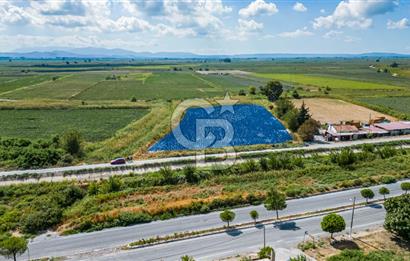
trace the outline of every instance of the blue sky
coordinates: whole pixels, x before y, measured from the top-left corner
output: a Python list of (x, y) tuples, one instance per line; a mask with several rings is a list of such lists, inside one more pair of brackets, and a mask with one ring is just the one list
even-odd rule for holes
[(0, 51), (29, 50), (39, 49), (44, 50), (60, 47), (92, 47), (121, 48), (137, 51), (169, 51), (192, 52), (202, 54), (276, 53), (342, 53), (387, 52), (410, 53), (410, 1), (398, 0), (304, 0), (294, 1), (282, 0), (278, 1), (258, 0), (251, 1), (213, 0), (148, 0), (144, 1), (124, 0), (120, 1), (108, 0), (68, 0), (8, 1), (0, 0)]

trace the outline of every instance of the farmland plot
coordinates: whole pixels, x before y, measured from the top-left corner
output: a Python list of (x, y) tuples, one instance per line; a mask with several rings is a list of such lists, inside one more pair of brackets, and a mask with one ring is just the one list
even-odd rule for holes
[(404, 88), (401, 87), (379, 83), (377, 83), (362, 81), (347, 80), (335, 78), (314, 76), (299, 74), (280, 74), (258, 73), (253, 74), (258, 77), (295, 83), (305, 85), (320, 87), (328, 87), (338, 89), (347, 89), (370, 90), (399, 90)]
[(367, 98), (363, 98), (359, 99), (360, 101), (373, 105), (381, 106), (398, 112), (406, 114), (410, 116), (410, 97), (371, 97)]
[(20, 88), (37, 84), (41, 83), (45, 81), (51, 80), (52, 76), (48, 75), (37, 75), (33, 76), (28, 76), (0, 77), (0, 94), (14, 90)]
[(308, 98), (310, 99), (296, 100), (292, 100), (296, 107), (300, 107), (303, 101), (308, 108), (313, 118), (319, 121), (323, 124), (328, 123), (338, 123), (342, 121), (351, 121), (351, 120), (364, 122), (368, 122), (370, 117), (372, 118), (381, 117), (386, 117), (387, 119), (394, 120), (395, 118), (385, 114), (377, 112), (373, 110), (360, 106), (353, 104), (340, 100), (335, 99), (317, 98)]
[(39, 98), (46, 99), (69, 99), (77, 95), (86, 89), (106, 78), (105, 77), (109, 74), (105, 73), (78, 73), (76, 74), (71, 74), (63, 76), (53, 81), (48, 81), (41, 84), (31, 86), (27, 88), (17, 90), (13, 92), (10, 92), (4, 95), (0, 95), (0, 97), (8, 98), (21, 99)]
[(127, 79), (103, 81), (88, 89), (76, 97), (76, 99), (89, 100), (128, 100), (134, 97), (137, 99), (178, 99), (202, 97), (207, 97), (224, 94), (222, 90), (209, 85), (208, 83), (193, 76), (192, 73), (180, 72), (161, 72), (159, 73), (153, 73), (152, 75), (141, 80), (136, 77), (128, 77)]
[(31, 138), (35, 139), (40, 138), (49, 138), (55, 135), (60, 135), (66, 131), (72, 129), (80, 131), (87, 141), (95, 141), (104, 139), (113, 135), (117, 130), (122, 128), (146, 114), (149, 111), (145, 109), (54, 109), (39, 109), (33, 110), (19, 109), (13, 110), (0, 110), (1, 127), (0, 130), (0, 137), (12, 137)]

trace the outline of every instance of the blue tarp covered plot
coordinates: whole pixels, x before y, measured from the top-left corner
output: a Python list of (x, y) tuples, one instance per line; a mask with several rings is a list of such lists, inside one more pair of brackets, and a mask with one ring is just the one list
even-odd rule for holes
[(292, 140), (291, 136), (282, 124), (268, 111), (264, 107), (256, 105), (240, 104), (241, 105), (211, 107), (206, 109), (202, 108), (191, 108), (187, 110), (178, 127), (165, 136), (150, 148), (149, 151), (161, 151), (184, 150), (194, 149), (217, 148), (229, 146), (239, 146), (261, 144), (274, 144), (281, 143)]

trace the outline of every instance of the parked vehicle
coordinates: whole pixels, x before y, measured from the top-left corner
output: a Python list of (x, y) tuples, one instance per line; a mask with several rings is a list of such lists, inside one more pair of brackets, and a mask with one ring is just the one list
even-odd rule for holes
[(126, 164), (126, 162), (125, 158), (117, 158), (113, 160), (109, 163), (112, 165), (117, 165)]

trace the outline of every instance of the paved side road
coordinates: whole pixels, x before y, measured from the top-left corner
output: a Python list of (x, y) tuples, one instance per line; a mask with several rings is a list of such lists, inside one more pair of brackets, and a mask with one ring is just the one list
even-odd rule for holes
[[(354, 146), (364, 144), (368, 144), (383, 143), (395, 141), (406, 141), (410, 140), (410, 135), (404, 135), (402, 136), (394, 136), (363, 140), (359, 140), (324, 144), (315, 144), (305, 147), (297, 147), (277, 149), (270, 149), (254, 151), (247, 151), (232, 153), (220, 153), (207, 155), (208, 158), (223, 157), (234, 157), (237, 155), (262, 154), (272, 152), (302, 151), (309, 151), (321, 149), (334, 149)], [(62, 173), (68, 171), (86, 170), (111, 167), (118, 169), (117, 174), (123, 174), (129, 172), (134, 172), (130, 170), (128, 171), (121, 170), (121, 166), (113, 166), (108, 163), (103, 163), (101, 164), (87, 164), (75, 166), (62, 167), (42, 169), (24, 170), (0, 171), (0, 176), (19, 175), (31, 173), (34, 174), (38, 173), (42, 174), (53, 173)], [(161, 163), (168, 163), (171, 165), (178, 162), (183, 162), (189, 160), (199, 160), (203, 159), (203, 156), (183, 156), (181, 157), (175, 157), (141, 160), (129, 162), (125, 165), (135, 167)], [(145, 171), (152, 171), (150, 168)], [(116, 173), (113, 169), (112, 174)], [(144, 172), (143, 168), (140, 173)]]
[[(185, 255), (193, 256), (197, 260), (212, 260), (225, 257), (234, 256), (239, 253), (256, 252), (263, 246), (263, 226), (234, 231), (214, 235), (149, 247), (134, 250), (122, 251), (101, 256), (87, 256), (80, 260), (139, 260), (150, 261), (159, 260), (163, 261), (170, 260), (174, 261)], [(302, 241), (305, 231), (314, 236), (321, 236), (325, 234), (321, 230), (320, 223), (323, 216), (314, 217), (277, 224), (270, 224), (265, 226), (266, 230), (266, 244), (275, 248), (292, 248), (296, 247), (298, 243)], [(382, 225), (384, 220), (385, 214), (384, 208), (380, 205), (374, 205), (369, 207), (358, 209), (355, 213), (354, 224), (354, 231), (360, 231)], [(350, 224), (351, 216), (351, 211), (345, 211), (340, 213), (344, 218), (347, 224)], [(349, 225), (344, 232), (348, 232)], [(74, 259), (78, 260), (77, 257), (71, 257)]]
[[(46, 256), (63, 256), (92, 251), (98, 249), (107, 249), (117, 247), (144, 238), (154, 237), (158, 235), (167, 235), (179, 232), (208, 229), (209, 228), (220, 227), (224, 224), (220, 221), (219, 212), (213, 212), (208, 214), (188, 216), (162, 221), (157, 221), (149, 223), (125, 227), (114, 228), (90, 233), (84, 233), (68, 236), (52, 236), (48, 237), (43, 235), (38, 237), (29, 245), (30, 249), (30, 254), (32, 258), (38, 258)], [(298, 214), (349, 205), (353, 202), (349, 200), (357, 196), (357, 202), (365, 202), (360, 195), (360, 189), (353, 189), (344, 191), (336, 192), (287, 201), (288, 206), (284, 211), (280, 211), (280, 215), (289, 215)], [(258, 211), (260, 215), (260, 219), (266, 219), (274, 217), (275, 213), (271, 211), (267, 211), (262, 205), (234, 209), (236, 214), (236, 218), (233, 224), (243, 223), (251, 221), (249, 216), (249, 212), (254, 209)], [(396, 196), (402, 193), (400, 187), (401, 181), (393, 184), (383, 185), (389, 188), (391, 192), (390, 196)], [(378, 194), (378, 189), (382, 186), (371, 187), (376, 194), (375, 199), (383, 198)]]

